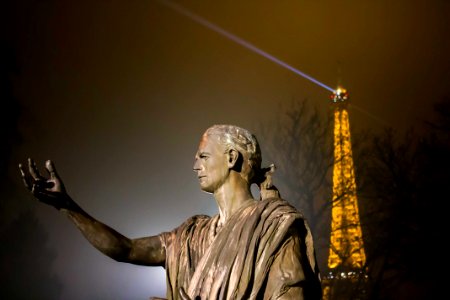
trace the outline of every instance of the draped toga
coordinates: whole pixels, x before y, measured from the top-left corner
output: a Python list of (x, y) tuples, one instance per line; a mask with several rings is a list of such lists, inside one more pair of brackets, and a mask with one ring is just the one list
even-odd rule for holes
[(160, 238), (166, 253), (166, 263), (167, 299), (180, 299), (180, 287), (193, 299), (321, 299), (320, 279), (313, 246), (313, 241), (309, 227), (302, 215), (286, 201), (278, 198), (272, 198), (259, 201), (251, 201), (233, 214), (222, 227), (218, 226), (219, 215), (212, 217), (201, 215), (194, 216), (172, 231), (160, 234)]

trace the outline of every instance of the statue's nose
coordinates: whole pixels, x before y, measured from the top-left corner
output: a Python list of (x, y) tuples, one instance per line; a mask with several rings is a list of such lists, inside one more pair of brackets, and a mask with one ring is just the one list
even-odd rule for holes
[(199, 161), (200, 160), (196, 159), (193, 166), (193, 171), (196, 172), (200, 170), (200, 166)]

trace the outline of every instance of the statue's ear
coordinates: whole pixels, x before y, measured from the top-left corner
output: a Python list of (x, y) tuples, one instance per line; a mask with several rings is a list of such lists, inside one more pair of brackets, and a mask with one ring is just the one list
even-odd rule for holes
[(230, 169), (235, 169), (236, 167), (240, 168), (241, 167), (237, 166), (239, 159), (240, 154), (239, 153), (237, 150), (233, 149), (229, 149), (227, 153), (228, 159), (228, 165)]

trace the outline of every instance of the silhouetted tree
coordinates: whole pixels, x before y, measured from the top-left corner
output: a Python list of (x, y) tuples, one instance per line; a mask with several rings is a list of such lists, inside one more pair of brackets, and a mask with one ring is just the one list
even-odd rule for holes
[(389, 128), (382, 134), (375, 136), (367, 145), (365, 160), (360, 160), (360, 176), (364, 178), (360, 196), (364, 213), (362, 217), (364, 229), (370, 279), (369, 293), (370, 299), (435, 299), (443, 285), (440, 275), (444, 269), (438, 259), (445, 260), (444, 248), (441, 244), (444, 237), (442, 233), (444, 214), (442, 207), (442, 200), (450, 191), (450, 149), (449, 136), (450, 132), (449, 103), (448, 99), (436, 104), (437, 117), (435, 122), (427, 122), (426, 129), (420, 134), (412, 129), (403, 135)]
[(267, 152), (268, 161), (274, 162), (276, 166), (276, 176), (279, 180), (277, 184), (283, 196), (299, 208), (311, 222), (310, 227), (314, 228), (324, 210), (323, 206), (327, 205), (323, 191), (330, 189), (329, 171), (332, 166), (332, 135), (330, 135), (330, 122), (328, 117), (319, 114), (318, 109), (306, 100), (301, 101), (293, 101), (291, 106), (286, 109), (277, 120), (268, 127), (263, 128), (263, 135), (267, 145)]
[(262, 135), (265, 141), (266, 151), (265, 158), (276, 165), (275, 184), (279, 189), (282, 197), (288, 200), (302, 212), (308, 220), (315, 238), (315, 242), (318, 260), (321, 268), (325, 267), (328, 253), (330, 225), (331, 181), (331, 174), (333, 159), (333, 138), (330, 117), (325, 114), (320, 114), (318, 108), (305, 99), (301, 101), (292, 101), (291, 105), (281, 112), (279, 117), (275, 122), (271, 122), (269, 127), (264, 127)]

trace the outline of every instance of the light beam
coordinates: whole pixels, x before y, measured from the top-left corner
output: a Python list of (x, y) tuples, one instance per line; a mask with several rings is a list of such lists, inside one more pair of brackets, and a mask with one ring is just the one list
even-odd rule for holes
[[(202, 25), (241, 45), (242, 46), (260, 55), (285, 68), (306, 79), (335, 94), (339, 92), (305, 73), (291, 66), (283, 61), (264, 51), (258, 48), (252, 44), (237, 36), (229, 32), (198, 15), (192, 12), (180, 5), (173, 2), (169, 0), (156, 0), (165, 6), (170, 8), (181, 14)], [(353, 104), (351, 106), (366, 114), (370, 117), (379, 122), (385, 124), (389, 124), (380, 118), (375, 116), (367, 111)]]

